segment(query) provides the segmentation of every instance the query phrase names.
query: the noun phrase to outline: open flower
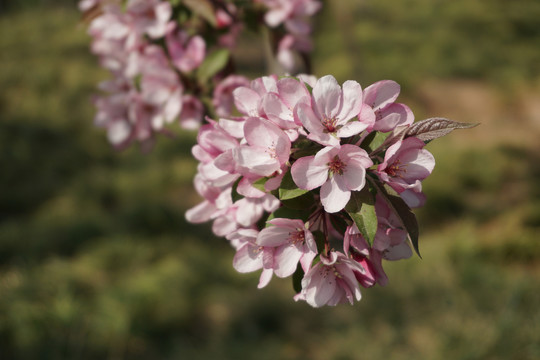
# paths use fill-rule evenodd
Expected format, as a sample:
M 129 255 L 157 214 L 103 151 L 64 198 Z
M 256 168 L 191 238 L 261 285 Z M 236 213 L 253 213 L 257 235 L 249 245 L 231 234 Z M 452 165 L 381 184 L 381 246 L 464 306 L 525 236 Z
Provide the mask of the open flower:
M 299 159 L 292 165 L 291 172 L 294 181 L 299 188 L 307 190 L 311 190 L 321 186 L 320 195 L 325 211 L 332 213 L 337 212 L 343 209 L 351 197 L 351 191 L 359 191 L 365 186 L 365 180 L 366 168 L 373 165 L 372 161 L 364 150 L 356 146 L 347 144 L 339 148 L 327 147 L 321 150 L 314 156 L 303 157 Z
M 435 165 L 435 160 L 432 154 L 423 148 L 425 144 L 421 139 L 410 137 L 391 145 L 386 152 L 384 160 L 377 168 L 377 172 L 380 178 L 396 191 L 401 194 L 404 200 L 412 207 L 422 206 L 425 200 L 421 190 L 421 181 L 430 175 Z
M 257 175 L 260 176 L 270 176 L 281 169 L 283 165 L 289 160 L 291 145 L 289 138 L 284 132 L 275 125 L 269 121 L 261 118 L 252 117 L 245 120 L 244 131 L 245 137 L 248 144 L 240 146 L 232 150 L 232 157 L 236 164 L 236 168 L 237 172 L 245 176 Z
M 357 134 L 366 129 L 370 124 L 357 117 L 362 109 L 362 90 L 360 85 L 355 81 L 346 81 L 341 88 L 335 79 L 331 74 L 318 79 L 312 93 L 313 98 L 312 105 L 301 103 L 295 109 L 296 115 L 303 125 L 309 132 L 308 138 L 323 145 L 330 146 L 337 146 L 341 143 L 339 139 L 349 137 Z
M 414 115 L 408 106 L 395 102 L 400 92 L 400 85 L 391 80 L 382 80 L 371 85 L 364 89 L 363 99 L 364 105 L 362 109 L 362 116 L 373 117 L 375 121 L 368 130 L 374 130 L 383 132 L 387 132 L 392 130 L 398 126 L 409 125 L 413 123 L 414 119 Z
M 245 273 L 256 271 L 260 269 L 263 270 L 260 277 L 258 288 L 262 288 L 266 286 L 271 279 L 273 273 L 272 266 L 272 260 L 274 249 L 271 247 L 267 247 L 261 246 L 256 243 L 258 232 L 252 229 L 239 229 L 239 230 L 228 235 L 227 238 L 236 247 L 237 251 L 233 261 L 233 266 L 238 272 Z
M 276 218 L 267 222 L 273 226 L 267 227 L 260 232 L 257 238 L 257 244 L 267 247 L 271 247 L 275 249 L 273 256 L 273 265 L 274 273 L 279 277 L 286 277 L 292 275 L 295 271 L 299 261 L 305 273 L 308 271 L 314 258 L 317 254 L 317 247 L 312 233 L 307 229 L 302 221 L 297 219 L 293 219 Z
M 326 257 L 323 253 L 320 257 L 321 261 L 311 268 L 305 275 L 301 282 L 302 288 L 301 292 L 294 297 L 295 301 L 304 300 L 310 305 L 314 307 L 320 307 L 325 305 L 334 306 L 338 304 L 348 302 L 353 305 L 355 298 L 358 302 L 361 298 L 360 288 L 354 272 L 366 272 L 360 264 L 348 258 L 341 252 L 332 251 Z

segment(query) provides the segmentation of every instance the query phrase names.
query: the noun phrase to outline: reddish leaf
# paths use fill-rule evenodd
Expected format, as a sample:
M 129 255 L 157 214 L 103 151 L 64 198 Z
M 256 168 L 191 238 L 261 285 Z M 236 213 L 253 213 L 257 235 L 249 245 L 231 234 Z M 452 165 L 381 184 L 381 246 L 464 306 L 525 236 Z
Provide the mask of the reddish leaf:
M 465 129 L 477 126 L 479 124 L 462 123 L 443 118 L 430 118 L 415 123 L 410 126 L 405 135 L 405 137 L 409 137 L 414 136 L 425 142 L 428 142 L 432 140 L 443 136 L 449 133 L 455 129 Z

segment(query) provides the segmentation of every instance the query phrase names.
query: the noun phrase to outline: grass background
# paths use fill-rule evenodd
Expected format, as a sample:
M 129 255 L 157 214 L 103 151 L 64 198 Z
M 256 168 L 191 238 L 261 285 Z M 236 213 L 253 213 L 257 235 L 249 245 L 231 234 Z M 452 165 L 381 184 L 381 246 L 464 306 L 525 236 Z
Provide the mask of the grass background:
M 135 146 L 118 154 L 107 145 L 104 133 L 92 126 L 93 109 L 89 100 L 98 81 L 107 77 L 88 50 L 89 43 L 73 1 L 0 1 L 0 285 L 0 359 L 524 359 L 540 359 L 540 84 L 540 4 L 532 0 L 435 1 L 345 0 L 328 2 L 316 21 L 315 72 L 320 76 L 331 72 L 341 81 L 354 78 L 364 86 L 381 79 L 392 78 L 403 84 L 400 100 L 410 105 L 418 119 L 440 115 L 464 122 L 482 122 L 476 129 L 456 132 L 427 146 L 438 162 L 434 172 L 424 183 L 429 202 L 419 212 L 422 258 L 387 264 L 390 285 L 364 290 L 361 303 L 317 310 L 292 300 L 293 291 L 289 280 L 274 279 L 266 289 L 256 290 L 257 274 L 238 275 L 231 266 L 233 251 L 226 242 L 213 236 L 208 226 L 187 224 L 182 213 L 200 200 L 191 185 L 196 164 L 189 154 L 195 135 L 179 131 L 175 139 L 160 139 L 154 151 L 144 156 Z M 246 69 L 255 76 L 259 53 L 246 46 L 238 51 Z

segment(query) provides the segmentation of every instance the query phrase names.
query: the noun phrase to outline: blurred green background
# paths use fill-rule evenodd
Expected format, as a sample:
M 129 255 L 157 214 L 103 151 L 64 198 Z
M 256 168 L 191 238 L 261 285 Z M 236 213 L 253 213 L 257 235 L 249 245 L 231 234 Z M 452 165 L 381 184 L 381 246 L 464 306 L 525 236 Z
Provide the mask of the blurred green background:
M 331 72 L 341 81 L 354 78 L 364 86 L 378 80 L 390 78 L 402 83 L 401 101 L 410 105 L 418 119 L 439 115 L 463 122 L 482 122 L 478 128 L 456 132 L 427 146 L 438 162 L 434 172 L 424 183 L 429 202 L 419 212 L 422 258 L 386 264 L 390 285 L 363 290 L 363 300 L 354 306 L 317 309 L 293 301 L 290 280 L 274 279 L 266 289 L 256 290 L 258 274 L 238 275 L 232 268 L 233 251 L 226 242 L 213 236 L 208 225 L 194 226 L 185 222 L 183 212 L 200 201 L 191 184 L 196 165 L 190 154 L 195 134 L 179 132 L 176 139 L 160 139 L 154 151 L 144 156 L 135 146 L 119 154 L 110 148 L 102 131 L 92 126 L 93 110 L 90 99 L 98 82 L 108 77 L 88 50 L 89 40 L 73 1 L 0 1 L 0 359 L 516 359 L 540 359 L 540 21 L 540 2 L 533 0 L 350 0 L 328 1 L 316 21 L 315 72 L 320 76 Z M 258 52 L 246 46 L 238 51 L 247 72 L 255 75 Z

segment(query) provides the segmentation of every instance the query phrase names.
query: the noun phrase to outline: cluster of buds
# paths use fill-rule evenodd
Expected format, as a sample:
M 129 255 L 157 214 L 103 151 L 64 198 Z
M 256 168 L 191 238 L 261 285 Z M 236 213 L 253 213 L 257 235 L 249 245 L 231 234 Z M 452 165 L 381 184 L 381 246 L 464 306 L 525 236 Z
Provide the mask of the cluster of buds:
M 193 154 L 200 162 L 194 185 L 204 201 L 186 212 L 187 220 L 195 223 L 212 221 L 215 235 L 226 237 L 237 251 L 232 264 L 238 272 L 262 271 L 258 287 L 266 287 L 273 274 L 280 278 L 292 276 L 297 295 L 294 300 L 304 300 L 316 307 L 360 300 L 360 288 L 388 283 L 381 261 L 410 258 L 413 249 L 418 253 L 418 226 L 411 208 L 421 207 L 425 201 L 421 183 L 432 171 L 435 164 L 434 157 L 424 147 L 426 142 L 467 125 L 440 118 L 429 119 L 415 123 L 412 112 L 406 105 L 395 102 L 401 89 L 396 82 L 388 80 L 378 82 L 364 89 L 355 81 L 346 81 L 341 87 L 331 74 L 318 79 L 306 76 L 278 78 L 274 76 L 263 77 L 233 91 L 235 106 L 243 116 L 209 120 L 200 130 Z
M 91 51 L 99 57 L 101 66 L 110 71 L 113 78 L 98 85 L 105 95 L 95 97 L 94 102 L 97 109 L 95 124 L 106 129 L 109 141 L 117 148 L 123 148 L 138 140 L 144 147 L 149 148 L 157 133 L 168 133 L 165 125 L 178 121 L 184 129 L 198 129 L 206 115 L 229 116 L 232 106 L 232 92 L 236 87 L 249 85 L 249 80 L 243 76 L 235 74 L 231 53 L 247 18 L 264 18 L 268 27 L 277 33 L 286 28 L 288 32 L 274 49 L 277 58 L 285 69 L 295 68 L 294 51 L 306 55 L 311 49 L 309 34 L 311 29 L 306 19 L 320 8 L 319 2 L 314 0 L 288 1 L 255 0 L 236 6 L 234 2 L 221 0 L 193 0 L 173 1 L 151 0 L 82 0 L 79 5 L 89 23 L 88 31 L 92 38 Z

